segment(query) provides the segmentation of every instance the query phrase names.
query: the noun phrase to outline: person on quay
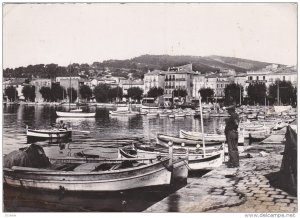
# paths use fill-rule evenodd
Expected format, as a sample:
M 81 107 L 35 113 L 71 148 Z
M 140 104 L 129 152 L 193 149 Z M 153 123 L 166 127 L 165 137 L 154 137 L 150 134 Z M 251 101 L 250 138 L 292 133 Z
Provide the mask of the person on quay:
M 225 133 L 226 139 L 228 146 L 228 157 L 229 155 L 228 166 L 230 168 L 239 167 L 239 162 L 238 143 L 238 133 L 239 117 L 237 113 L 235 113 L 235 106 L 233 105 L 226 108 L 230 116 L 229 118 L 225 120 L 226 124 L 225 129 Z

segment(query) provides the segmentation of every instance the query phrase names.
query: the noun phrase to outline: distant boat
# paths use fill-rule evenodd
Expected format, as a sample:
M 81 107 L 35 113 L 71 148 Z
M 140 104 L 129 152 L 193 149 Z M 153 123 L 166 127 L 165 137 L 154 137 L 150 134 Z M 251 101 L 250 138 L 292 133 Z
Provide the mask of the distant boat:
M 133 116 L 138 115 L 141 113 L 137 111 L 133 111 L 131 108 L 131 104 L 128 105 L 120 106 L 117 107 L 116 111 L 109 111 L 109 114 L 115 116 Z
M 133 116 L 141 114 L 137 111 L 110 111 L 109 114 L 115 116 Z
M 87 112 L 75 111 L 71 112 L 73 111 L 68 112 L 56 111 L 57 116 L 60 117 L 75 117 L 79 118 L 82 117 L 80 118 L 87 117 L 95 117 L 96 113 L 94 112 Z

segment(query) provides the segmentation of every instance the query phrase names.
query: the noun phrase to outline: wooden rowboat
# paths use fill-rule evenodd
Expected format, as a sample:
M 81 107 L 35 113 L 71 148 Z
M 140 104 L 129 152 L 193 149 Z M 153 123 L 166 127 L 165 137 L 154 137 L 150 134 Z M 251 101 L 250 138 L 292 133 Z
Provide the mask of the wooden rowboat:
M 185 147 L 192 147 L 196 148 L 196 145 L 198 145 L 202 146 L 202 140 L 185 139 L 183 138 L 172 136 L 161 134 L 157 134 L 157 144 L 159 144 L 168 147 L 168 143 L 171 142 L 172 142 L 174 146 L 181 146 L 183 142 Z M 207 142 L 205 142 L 205 146 L 213 146 L 221 144 L 221 142 L 209 141 Z
M 169 164 L 169 158 L 165 157 L 160 159 L 153 159 L 147 164 L 135 159 L 129 161 L 119 160 L 98 160 L 94 162 L 86 163 L 82 163 L 82 161 L 87 161 L 81 158 L 78 162 L 74 159 L 67 161 L 66 159 L 62 159 L 63 165 L 52 165 L 52 167 L 44 169 L 40 168 L 21 167 L 15 166 L 11 168 L 4 168 L 3 172 L 4 178 L 4 183 L 10 186 L 16 187 L 20 187 L 28 189 L 33 189 L 59 191 L 58 190 L 79 192 L 86 191 L 106 192 L 109 191 L 118 191 L 144 187 L 166 185 L 170 185 L 173 171 Z
M 188 160 L 189 171 L 202 170 L 210 170 L 220 166 L 223 163 L 224 159 L 224 151 L 222 147 L 220 147 L 219 150 L 215 151 L 216 152 L 208 153 L 205 157 L 203 153 L 185 153 L 187 152 L 179 153 L 173 153 L 173 155 L 174 159 L 183 158 L 187 158 Z M 166 156 L 169 154 L 165 152 L 164 152 L 144 150 L 137 148 L 133 151 L 136 151 L 136 154 L 133 154 L 132 150 L 128 149 L 130 150 L 119 149 L 119 156 L 125 158 L 154 158 L 160 156 Z
M 180 130 L 180 138 L 183 138 L 195 140 L 201 140 L 202 138 L 202 133 L 198 132 L 189 132 L 182 130 Z M 205 133 L 204 135 L 205 141 L 225 142 L 226 140 L 226 138 L 224 134 L 213 134 Z
M 67 130 L 63 129 L 28 129 L 28 127 L 26 127 L 26 131 L 27 139 L 30 141 L 38 140 L 56 139 L 67 138 L 71 138 L 72 134 L 72 130 L 71 129 Z

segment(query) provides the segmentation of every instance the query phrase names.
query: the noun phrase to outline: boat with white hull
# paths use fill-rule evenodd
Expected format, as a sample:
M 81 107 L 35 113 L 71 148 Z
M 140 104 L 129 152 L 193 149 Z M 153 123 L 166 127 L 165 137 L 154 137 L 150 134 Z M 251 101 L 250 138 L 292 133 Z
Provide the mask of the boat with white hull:
M 66 112 L 56 111 L 57 116 L 60 117 L 73 117 L 77 118 L 82 117 L 95 117 L 96 113 L 94 112 L 73 112 L 69 111 L 71 112 Z
M 134 163 L 126 168 L 122 168 L 122 163 L 125 163 L 124 160 L 105 160 L 92 163 L 75 164 L 74 159 L 67 171 L 67 170 L 35 168 L 14 166 L 11 168 L 4 168 L 3 172 L 4 178 L 4 183 L 10 186 L 28 189 L 48 190 L 57 191 L 62 190 L 66 191 L 83 192 L 96 191 L 96 192 L 119 191 L 151 186 L 170 185 L 172 175 L 172 171 L 168 168 L 169 158 L 164 158 L 160 160 L 153 160 L 148 164 Z M 68 164 L 66 163 L 66 168 Z
M 183 158 L 189 159 L 188 160 L 189 171 L 200 170 L 210 170 L 215 168 L 218 167 L 223 164 L 224 158 L 224 151 L 222 147 L 221 146 L 218 150 L 214 152 L 208 153 L 204 156 L 203 152 L 199 153 L 195 152 L 194 153 L 180 152 L 179 153 L 174 151 L 173 155 L 174 159 Z M 135 155 L 131 154 L 127 151 L 122 149 L 119 149 L 119 156 L 125 158 L 155 158 L 159 156 L 166 156 L 170 155 L 166 152 L 168 151 L 162 152 L 158 151 L 154 149 L 152 151 L 144 149 L 135 148 L 136 153 Z
M 26 127 L 26 133 L 27 137 L 29 140 L 38 139 L 51 139 L 66 138 L 70 138 L 72 135 L 72 131 L 70 128 L 69 130 L 63 129 L 28 129 L 28 127 Z

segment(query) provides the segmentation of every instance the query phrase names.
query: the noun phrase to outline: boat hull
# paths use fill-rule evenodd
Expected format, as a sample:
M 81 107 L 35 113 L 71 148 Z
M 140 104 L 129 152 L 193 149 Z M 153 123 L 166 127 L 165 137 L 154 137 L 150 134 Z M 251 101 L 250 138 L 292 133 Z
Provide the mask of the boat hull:
M 107 172 L 81 172 L 49 170 L 37 169 L 33 171 L 24 167 L 13 167 L 13 169 L 4 169 L 4 183 L 10 186 L 28 189 L 49 190 L 55 191 L 59 190 L 79 192 L 85 192 L 94 191 L 98 192 L 117 191 L 127 190 L 137 188 L 153 186 L 170 185 L 171 182 L 172 172 L 167 169 L 166 166 L 170 160 L 167 159 L 150 165 L 137 167 L 133 169 L 116 170 Z
M 27 129 L 26 132 L 27 137 L 31 139 L 37 138 L 44 139 L 53 139 L 64 138 L 68 138 L 72 136 L 72 131 L 70 130 L 37 130 Z
M 78 118 L 83 117 L 95 117 L 96 112 L 95 114 L 95 112 L 91 113 L 87 113 L 75 112 L 62 112 L 56 111 L 57 116 L 60 117 L 74 117 Z
M 201 144 L 203 144 L 202 140 L 196 140 L 179 138 L 179 137 L 165 135 L 161 134 L 157 134 L 157 143 L 166 147 L 168 147 L 168 143 L 171 142 L 176 146 L 181 146 L 183 142 L 186 147 L 191 147 L 196 148 L 196 145 L 200 145 L 200 147 L 204 146 Z M 207 141 L 209 142 L 205 142 L 205 146 L 213 146 L 221 144 L 221 142 L 211 142 Z

